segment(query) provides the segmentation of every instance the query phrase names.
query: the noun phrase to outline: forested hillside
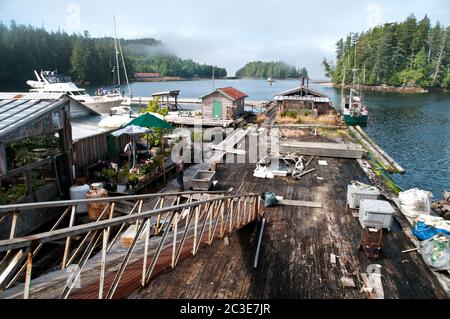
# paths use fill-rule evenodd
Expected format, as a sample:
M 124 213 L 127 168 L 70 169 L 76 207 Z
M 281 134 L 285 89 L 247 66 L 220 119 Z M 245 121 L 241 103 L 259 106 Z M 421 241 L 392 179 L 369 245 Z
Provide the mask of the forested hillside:
M 369 85 L 379 85 L 384 84 L 396 86 L 446 87 L 450 86 L 450 27 L 443 26 L 438 22 L 432 25 L 430 19 L 426 16 L 419 21 L 412 14 L 402 23 L 387 23 L 360 34 L 351 32 L 346 38 L 337 41 L 336 62 L 323 61 L 326 73 L 335 83 L 341 83 L 345 72 L 346 83 L 350 83 L 352 79 L 352 68 L 357 67 L 359 83 Z
M 92 38 L 87 31 L 83 35 L 75 34 L 70 35 L 64 32 L 48 32 L 44 29 L 21 25 L 16 25 L 13 21 L 9 27 L 0 22 L 0 81 L 24 81 L 34 78 L 33 70 L 57 70 L 62 73 L 70 74 L 74 80 L 81 82 L 90 82 L 97 81 L 113 83 L 114 75 L 114 40 L 110 38 Z M 168 51 L 160 41 L 151 38 L 134 40 L 121 40 L 129 76 L 131 77 L 134 72 L 157 72 L 164 76 L 195 77 L 193 76 L 212 77 L 213 66 L 196 63 L 191 60 L 183 60 Z M 226 77 L 226 69 L 216 67 L 215 71 L 216 77 Z
M 268 62 L 254 61 L 246 64 L 243 68 L 239 69 L 236 73 L 236 77 L 241 78 L 268 78 L 269 76 L 280 79 L 285 78 L 298 78 L 302 72 L 307 75 L 306 69 L 297 70 L 296 67 L 283 62 Z

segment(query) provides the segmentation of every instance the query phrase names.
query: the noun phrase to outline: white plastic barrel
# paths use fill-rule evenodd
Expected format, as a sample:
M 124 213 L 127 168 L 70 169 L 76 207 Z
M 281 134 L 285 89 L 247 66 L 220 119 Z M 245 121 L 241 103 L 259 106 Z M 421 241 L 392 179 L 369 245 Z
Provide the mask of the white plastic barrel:
M 87 193 L 90 189 L 90 185 L 83 185 L 79 186 L 72 186 L 70 189 L 70 199 L 73 200 L 80 200 L 87 199 Z M 76 213 L 79 214 L 83 214 L 87 213 L 88 209 L 87 208 L 87 204 L 80 204 L 78 205 L 77 206 Z

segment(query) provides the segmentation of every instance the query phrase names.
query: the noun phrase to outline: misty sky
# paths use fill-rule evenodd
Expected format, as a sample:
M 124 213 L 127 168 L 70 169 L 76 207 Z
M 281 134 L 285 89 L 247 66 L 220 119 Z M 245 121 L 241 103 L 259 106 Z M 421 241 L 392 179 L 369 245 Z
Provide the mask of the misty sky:
M 360 32 L 381 23 L 404 20 L 410 13 L 414 13 L 418 19 L 428 14 L 433 23 L 438 20 L 445 25 L 450 25 L 450 0 L 342 0 L 338 1 L 326 0 L 261 0 L 257 1 L 233 0 L 222 1 L 202 0 L 175 1 L 171 0 L 130 0 L 124 1 L 90 0 L 41 0 L 37 1 L 21 0 L 0 0 L 0 20 L 7 24 L 12 19 L 19 23 L 43 26 L 50 30 L 62 29 L 68 32 L 79 32 L 88 29 L 93 36 L 111 36 L 113 32 L 112 22 L 114 14 L 117 18 L 119 36 L 128 38 L 153 37 L 164 41 L 172 52 L 183 58 L 191 58 L 197 61 L 226 67 L 230 76 L 247 62 L 255 60 L 269 61 L 280 60 L 299 66 L 307 66 L 312 78 L 324 78 L 321 61 L 324 56 L 330 59 L 334 58 L 334 45 L 338 39 L 351 31 Z

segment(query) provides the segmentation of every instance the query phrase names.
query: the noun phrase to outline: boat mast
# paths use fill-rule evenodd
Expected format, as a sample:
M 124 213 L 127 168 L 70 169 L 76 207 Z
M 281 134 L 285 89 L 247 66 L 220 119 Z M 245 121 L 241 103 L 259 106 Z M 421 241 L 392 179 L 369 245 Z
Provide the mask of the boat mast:
M 122 62 L 125 76 L 126 81 L 129 95 L 131 96 L 131 90 L 127 73 L 125 61 L 121 44 L 120 39 L 117 39 L 120 52 Z
M 344 98 L 344 91 L 346 76 L 346 64 L 344 61 L 344 67 L 343 78 L 341 88 L 341 99 Z
M 119 58 L 119 54 L 117 37 L 116 20 L 115 15 L 114 17 L 114 35 L 115 51 L 116 67 L 117 77 L 119 89 L 120 91 L 121 82 L 120 75 Z
M 214 93 L 215 89 L 215 66 L 213 66 L 212 75 L 212 90 Z

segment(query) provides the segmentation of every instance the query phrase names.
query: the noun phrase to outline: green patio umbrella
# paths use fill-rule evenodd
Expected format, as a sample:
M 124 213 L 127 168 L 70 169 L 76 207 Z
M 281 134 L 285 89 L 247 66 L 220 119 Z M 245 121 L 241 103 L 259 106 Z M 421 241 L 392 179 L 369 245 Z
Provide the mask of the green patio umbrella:
M 133 125 L 148 128 L 165 129 L 172 130 L 175 128 L 174 127 L 164 120 L 156 116 L 149 113 L 146 113 L 131 121 L 128 125 L 128 126 Z M 162 135 L 162 131 L 159 137 L 161 141 Z M 162 140 L 160 150 L 162 151 Z
M 174 129 L 174 127 L 164 120 L 161 119 L 149 113 L 146 113 L 131 121 L 127 126 L 134 125 L 142 127 L 150 128 L 169 129 Z

